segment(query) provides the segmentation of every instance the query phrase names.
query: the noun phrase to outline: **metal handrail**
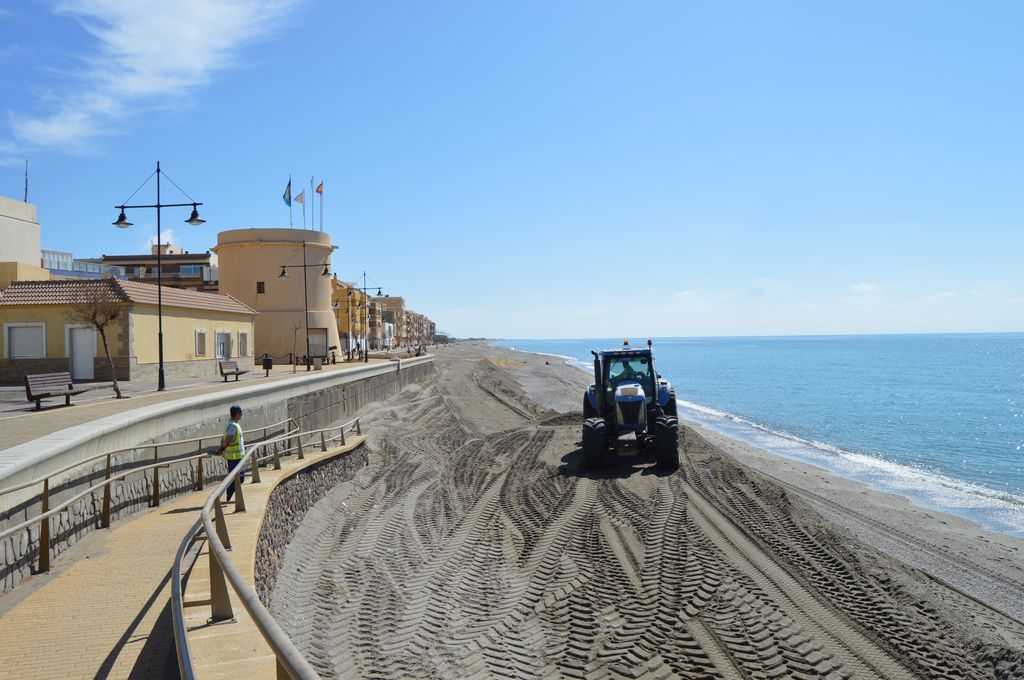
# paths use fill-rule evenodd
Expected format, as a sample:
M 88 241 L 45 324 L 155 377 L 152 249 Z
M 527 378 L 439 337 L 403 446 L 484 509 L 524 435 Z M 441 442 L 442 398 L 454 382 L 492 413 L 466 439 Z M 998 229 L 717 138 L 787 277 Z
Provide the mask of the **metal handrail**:
M 152 444 L 143 444 L 115 449 L 100 453 L 50 472 L 43 476 L 0 490 L 0 496 L 20 490 L 45 481 L 80 466 L 90 463 L 108 456 L 143 449 L 165 447 L 175 445 L 192 443 L 214 438 L 218 439 L 223 435 L 208 435 L 205 436 Z M 297 429 L 298 425 L 294 418 L 288 418 L 274 424 L 243 431 L 243 435 L 254 432 L 270 430 L 288 422 Z
M 131 469 L 105 479 L 68 499 L 54 508 L 46 510 L 41 514 L 0 532 L 0 541 L 6 538 L 57 514 L 75 502 L 97 490 L 132 474 L 160 467 L 166 467 L 170 464 L 158 462 Z M 201 458 L 205 458 L 209 455 L 205 453 L 177 459 L 173 462 L 185 462 Z
M 172 626 L 179 671 L 181 680 L 195 680 L 187 640 L 187 630 L 184 620 L 183 601 L 183 586 L 181 576 L 181 565 L 187 552 L 192 546 L 202 527 L 202 520 L 200 516 L 186 534 L 179 546 L 174 562 L 174 566 L 171 573 Z
M 282 672 L 293 678 L 316 680 L 319 676 L 287 634 L 274 619 L 228 555 L 227 530 L 220 499 L 229 485 L 233 484 L 248 460 L 254 469 L 265 459 L 257 455 L 258 450 L 283 439 L 298 439 L 298 447 L 301 452 L 301 437 L 321 433 L 321 444 L 326 451 L 325 442 L 337 439 L 344 443 L 346 429 L 353 429 L 362 434 L 358 417 L 342 425 L 295 433 L 290 436 L 259 443 L 248 450 L 239 465 L 227 475 L 206 500 L 201 511 L 200 521 L 207 538 L 210 563 L 210 576 L 212 620 L 217 621 L 234 618 L 226 588 L 225 577 L 275 655 L 280 678 Z M 190 680 L 195 678 L 184 621 L 184 602 L 181 584 L 181 563 L 191 544 L 201 531 L 196 524 L 186 535 L 179 547 L 172 572 L 172 617 L 181 677 Z M 339 429 L 339 435 L 328 439 L 324 433 Z M 236 511 L 244 511 L 244 502 L 236 505 Z M 240 483 L 235 492 L 237 496 L 241 487 Z
M 184 443 L 199 442 L 201 452 L 203 440 L 213 438 L 209 436 L 155 445 L 148 445 L 119 449 L 92 457 L 90 461 L 103 457 L 107 458 L 104 480 L 90 486 L 51 509 L 49 501 L 49 479 L 61 472 L 56 472 L 41 479 L 43 485 L 41 514 L 0 531 L 0 541 L 40 523 L 40 533 L 38 541 L 38 572 L 50 571 L 50 523 L 46 520 L 103 487 L 103 500 L 101 514 L 101 528 L 109 528 L 111 521 L 111 484 L 133 474 L 153 470 L 152 508 L 160 505 L 159 469 L 175 464 L 197 460 L 197 490 L 202 490 L 204 474 L 202 462 L 209 455 L 204 452 L 189 456 L 180 456 L 159 459 L 157 447 L 154 462 L 111 475 L 112 456 L 119 452 L 129 451 L 135 448 L 145 448 Z M 270 429 L 286 423 L 290 423 L 284 434 L 272 440 L 264 440 L 255 444 L 253 450 L 257 450 L 261 444 L 280 441 L 297 436 L 298 426 L 293 418 L 262 428 L 254 428 L 251 432 Z M 275 467 L 279 467 L 279 462 L 275 454 Z M 258 478 L 258 469 L 253 476 Z

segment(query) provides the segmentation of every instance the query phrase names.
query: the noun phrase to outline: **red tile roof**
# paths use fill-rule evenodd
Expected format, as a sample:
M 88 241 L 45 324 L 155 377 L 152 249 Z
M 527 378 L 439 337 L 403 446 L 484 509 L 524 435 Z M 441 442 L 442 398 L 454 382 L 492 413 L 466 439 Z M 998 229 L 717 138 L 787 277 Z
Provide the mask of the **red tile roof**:
M 102 294 L 120 302 L 129 302 L 137 304 L 157 304 L 158 286 L 146 283 L 110 278 L 112 279 L 84 280 L 16 281 L 0 294 L 0 307 L 73 304 L 82 299 L 83 294 Z M 230 296 L 174 288 L 163 286 L 162 290 L 163 306 L 251 315 L 259 313 Z

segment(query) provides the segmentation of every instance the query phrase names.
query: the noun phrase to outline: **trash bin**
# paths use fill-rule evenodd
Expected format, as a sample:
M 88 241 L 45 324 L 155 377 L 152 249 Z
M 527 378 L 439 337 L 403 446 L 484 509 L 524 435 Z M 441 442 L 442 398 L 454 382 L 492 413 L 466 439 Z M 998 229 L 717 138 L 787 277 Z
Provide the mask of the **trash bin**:
M 273 367 L 273 359 L 269 354 L 265 354 L 262 360 L 262 367 L 266 372 L 266 376 L 269 376 L 269 372 Z

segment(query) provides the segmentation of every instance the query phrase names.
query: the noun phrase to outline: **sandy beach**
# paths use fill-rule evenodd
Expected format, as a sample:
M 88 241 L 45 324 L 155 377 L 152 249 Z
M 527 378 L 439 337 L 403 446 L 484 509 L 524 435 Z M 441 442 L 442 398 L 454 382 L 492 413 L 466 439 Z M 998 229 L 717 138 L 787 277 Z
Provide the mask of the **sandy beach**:
M 628 460 L 601 472 L 583 472 L 579 449 L 582 397 L 588 375 L 560 360 L 471 342 L 438 350 L 437 377 L 369 410 L 363 422 L 371 432 L 366 464 L 307 513 L 286 556 L 270 609 L 324 677 L 681 677 L 1016 678 L 1024 676 L 1024 542 L 805 465 L 773 455 L 690 423 L 683 437 L 683 466 L 674 473 L 658 471 L 645 459 Z

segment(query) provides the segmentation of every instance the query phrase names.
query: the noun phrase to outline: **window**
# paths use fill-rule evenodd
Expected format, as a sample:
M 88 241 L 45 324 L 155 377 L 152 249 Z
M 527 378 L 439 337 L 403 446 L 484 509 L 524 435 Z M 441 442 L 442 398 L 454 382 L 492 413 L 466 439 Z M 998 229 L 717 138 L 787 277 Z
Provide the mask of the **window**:
M 181 265 L 179 269 L 179 276 L 182 278 L 198 278 L 203 276 L 203 265 L 192 264 L 190 265 Z
M 218 331 L 215 338 L 216 346 L 216 358 L 222 359 L 231 358 L 231 333 Z
M 248 356 L 248 332 L 239 331 L 238 336 L 238 356 L 243 357 Z
M 257 281 L 256 284 L 256 293 L 259 294 L 265 294 L 265 282 L 261 281 Z
M 206 356 L 206 330 L 196 330 L 195 335 L 195 356 Z
M 46 357 L 45 324 L 41 323 L 15 323 L 4 325 L 5 346 L 7 358 L 15 359 L 42 358 Z

